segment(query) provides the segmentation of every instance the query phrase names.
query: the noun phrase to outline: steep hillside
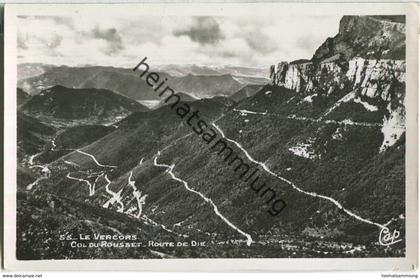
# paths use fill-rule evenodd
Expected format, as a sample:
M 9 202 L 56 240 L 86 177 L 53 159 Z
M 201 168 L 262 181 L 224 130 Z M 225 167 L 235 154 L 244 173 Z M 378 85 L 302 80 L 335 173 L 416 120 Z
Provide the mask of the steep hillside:
M 383 132 L 384 125 L 381 121 L 381 115 L 376 116 L 377 121 L 365 122 L 363 117 L 355 118 L 348 111 L 342 110 L 325 119 L 319 111 L 327 111 L 336 104 L 325 107 L 323 102 L 311 102 L 312 109 L 306 109 L 308 103 L 302 99 L 306 96 L 297 96 L 294 91 L 279 87 L 267 87 L 252 98 L 246 100 L 218 122 L 227 137 L 237 142 L 257 161 L 262 161 L 266 166 L 265 172 L 269 175 L 275 174 L 281 177 L 276 183 L 283 183 L 285 179 L 291 181 L 297 188 L 316 195 L 309 198 L 320 201 L 299 208 L 295 206 L 301 197 L 303 202 L 308 196 L 304 194 L 292 198 L 289 207 L 282 214 L 282 219 L 299 215 L 298 218 L 311 216 L 311 222 L 297 224 L 295 220 L 289 219 L 295 229 L 301 224 L 303 233 L 315 238 L 329 238 L 340 235 L 343 240 L 347 236 L 364 241 L 363 237 L 373 240 L 379 231 L 375 225 L 365 223 L 340 210 L 332 210 L 334 203 L 315 196 L 319 195 L 331 196 L 350 212 L 370 221 L 383 225 L 392 219 L 392 227 L 404 231 L 404 202 L 395 200 L 404 200 L 405 192 L 404 153 L 405 153 L 404 136 L 397 139 L 392 145 L 382 148 L 386 139 Z M 332 225 L 331 221 L 335 221 L 333 230 L 323 230 L 324 221 Z M 403 246 L 395 245 L 393 250 L 398 254 Z M 362 111 L 366 116 L 373 112 Z M 305 116 L 302 116 L 301 110 L 305 110 Z M 338 213 L 335 217 L 331 213 Z
M 320 108 L 319 113 L 327 107 L 327 103 L 332 100 L 336 101 L 336 105 L 322 114 L 311 115 L 328 119 L 375 122 L 383 126 L 382 131 L 385 138 L 381 150 L 393 145 L 404 133 L 405 119 L 405 109 L 404 105 L 405 91 L 405 71 L 406 64 L 404 59 L 405 39 L 405 24 L 401 22 L 403 18 L 399 17 L 388 17 L 382 18 L 365 16 L 361 17 L 353 16 L 344 16 L 340 23 L 339 33 L 333 38 L 329 38 L 316 52 L 311 61 L 281 62 L 271 68 L 272 83 L 296 91 L 305 97 L 301 98 L 297 97 L 292 101 L 299 101 L 303 108 L 313 109 Z M 296 114 L 305 117 L 306 109 Z
M 52 127 L 43 123 L 36 119 L 32 117 L 26 115 L 18 111 L 17 114 L 17 131 L 18 161 L 22 158 L 24 154 L 34 154 L 40 152 L 49 139 L 53 136 L 56 130 Z
M 26 102 L 30 97 L 30 95 L 21 89 L 19 88 L 17 88 L 16 96 L 17 102 L 17 104 L 18 106 Z
M 92 143 L 101 138 L 105 136 L 113 131 L 118 127 L 114 124 L 113 126 L 93 125 L 80 125 L 72 127 L 58 131 L 50 141 L 46 143 L 43 151 L 36 155 L 36 161 L 45 164 L 54 161 L 59 158 L 67 154 Z
M 51 259 L 89 259 L 98 257 L 110 259 L 128 258 L 152 258 L 157 259 L 162 258 L 168 248 L 142 247 L 138 246 L 138 242 L 145 241 L 152 237 L 157 241 L 170 241 L 174 239 L 173 235 L 159 227 L 141 223 L 131 218 L 109 210 L 55 195 L 50 193 L 39 191 L 35 195 L 29 192 L 19 191 L 17 195 L 17 218 L 21 224 L 17 228 L 17 237 L 25 239 L 17 242 L 17 250 L 16 255 L 18 260 Z M 117 231 L 129 235 L 135 235 L 135 239 L 127 244 L 133 244 L 133 248 L 116 248 L 104 246 L 100 248 L 82 248 L 77 250 L 62 242 L 56 243 L 57 235 L 67 235 L 72 238 L 77 238 L 82 234 L 90 234 L 111 235 Z M 48 241 L 51 248 L 45 248 Z
M 78 126 L 69 128 L 58 134 L 55 140 L 56 148 L 71 149 L 75 149 L 91 143 L 103 137 L 111 132 L 115 130 L 116 127 L 96 125 L 88 125 L 84 126 Z
M 235 93 L 229 97 L 231 98 L 231 99 L 237 102 L 238 102 L 246 98 L 250 97 L 254 95 L 260 90 L 263 88 L 263 85 L 249 85 L 245 86 Z

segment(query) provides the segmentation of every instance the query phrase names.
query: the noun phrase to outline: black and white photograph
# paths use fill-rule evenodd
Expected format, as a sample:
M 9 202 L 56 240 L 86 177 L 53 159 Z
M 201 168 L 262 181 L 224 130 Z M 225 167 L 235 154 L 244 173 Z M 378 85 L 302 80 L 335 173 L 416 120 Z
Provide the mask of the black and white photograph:
M 332 13 L 284 13 L 280 16 L 270 12 L 251 15 L 214 13 L 163 12 L 159 15 L 111 13 L 101 14 L 102 9 L 112 11 L 110 7 L 85 10 L 80 6 L 71 12 L 16 13 L 15 88 L 16 139 L 15 192 L 16 212 L 14 254 L 16 261 L 130 259 L 144 260 L 203 259 L 246 259 L 405 258 L 410 244 L 407 240 L 407 183 L 412 180 L 407 175 L 407 95 L 418 92 L 407 90 L 407 17 L 405 13 L 386 13 L 380 14 L 346 13 L 339 9 Z

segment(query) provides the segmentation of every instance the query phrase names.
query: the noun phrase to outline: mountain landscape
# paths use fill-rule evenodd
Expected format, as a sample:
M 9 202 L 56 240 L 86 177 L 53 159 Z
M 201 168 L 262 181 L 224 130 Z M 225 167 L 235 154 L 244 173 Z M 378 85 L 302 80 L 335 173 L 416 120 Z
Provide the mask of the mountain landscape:
M 260 78 L 262 83 L 262 80 L 267 79 L 268 68 L 256 68 L 233 66 L 201 66 L 193 64 L 191 65 L 179 65 L 170 64 L 166 65 L 157 65 L 157 71 L 166 73 L 174 77 L 180 77 L 188 75 L 202 75 L 206 76 L 223 75 L 229 74 L 233 76 L 237 77 Z
M 17 258 L 21 260 L 57 259 L 186 258 L 288 258 L 405 257 L 405 251 L 405 24 L 405 16 L 345 16 L 341 19 L 338 34 L 324 42 L 309 60 L 273 61 L 274 65 L 266 69 L 227 66 L 165 65 L 154 68 L 180 95 L 180 103 L 166 102 L 134 70 L 99 66 L 75 67 L 25 64 L 18 68 L 17 155 Z M 80 234 L 135 235 L 136 240 L 146 244 L 138 248 L 121 248 L 113 246 L 94 248 L 72 248 L 66 239 L 75 239 Z M 258 181 L 250 184 L 239 175 L 244 163 L 258 172 Z M 180 114 L 180 105 L 197 112 L 205 125 Z M 264 186 L 285 202 L 286 206 L 279 211 Z M 189 242 L 185 248 L 175 248 L 161 242 Z M 241 163 L 226 163 L 229 150 Z M 212 144 L 218 140 L 226 145 L 220 149 Z
M 57 124 L 63 123 L 63 125 L 87 123 L 109 123 L 121 119 L 135 111 L 147 111 L 148 108 L 133 100 L 108 90 L 91 88 L 89 89 L 76 89 L 64 87 L 60 85 L 56 85 L 40 92 L 40 94 L 33 96 L 20 107 L 20 110 L 27 114 L 32 115 L 45 121 Z
M 235 93 L 229 97 L 231 98 L 231 99 L 237 102 L 239 102 L 244 99 L 248 98 L 254 95 L 261 90 L 264 86 L 265 85 L 259 85 L 251 84 L 253 85 L 248 85 L 243 87 Z
M 143 79 L 138 78 L 138 74 L 134 73 L 131 69 L 95 66 L 79 67 L 57 66 L 34 64 L 33 69 L 29 63 L 25 64 L 18 68 L 18 72 L 22 73 L 22 77 L 18 81 L 18 87 L 32 95 L 36 95 L 48 88 L 57 85 L 78 89 L 85 88 L 89 88 L 106 89 L 133 99 L 140 101 L 160 100 L 159 96 L 151 89 Z M 267 73 L 262 76 L 259 69 L 235 67 L 224 67 L 217 70 L 210 70 L 209 68 L 197 66 L 192 67 L 178 66 L 171 65 L 166 67 L 161 66 L 156 68 L 157 72 L 162 79 L 166 78 L 170 81 L 173 88 L 184 93 L 192 95 L 201 98 L 207 98 L 220 95 L 230 95 L 244 86 L 250 84 L 265 84 L 269 81 Z M 255 72 L 259 73 L 256 75 L 248 75 Z

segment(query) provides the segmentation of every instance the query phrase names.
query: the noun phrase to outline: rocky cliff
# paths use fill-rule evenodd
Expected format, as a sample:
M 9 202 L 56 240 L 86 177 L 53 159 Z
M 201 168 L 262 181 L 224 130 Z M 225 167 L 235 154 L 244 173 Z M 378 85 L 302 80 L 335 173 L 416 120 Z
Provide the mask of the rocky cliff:
M 382 152 L 400 137 L 404 131 L 405 119 L 404 99 L 405 95 L 405 28 L 404 17 L 397 16 L 391 17 L 353 16 L 344 16 L 340 23 L 339 33 L 335 37 L 327 39 L 316 51 L 311 60 L 302 60 L 291 62 L 281 62 L 276 65 L 271 66 L 271 80 L 274 85 L 282 86 L 295 91 L 302 95 L 307 96 L 304 100 L 311 101 L 315 98 L 347 93 L 347 97 L 342 102 L 354 101 L 363 105 L 367 110 L 376 111 L 380 108 L 384 107 L 383 124 L 384 142 L 388 142 L 381 147 Z
M 405 58 L 405 16 L 345 16 L 340 20 L 339 32 L 335 37 L 327 39 L 316 51 L 312 59 L 315 61 L 320 61 L 339 53 L 348 59 L 358 56 L 368 59 L 394 59 L 401 60 Z

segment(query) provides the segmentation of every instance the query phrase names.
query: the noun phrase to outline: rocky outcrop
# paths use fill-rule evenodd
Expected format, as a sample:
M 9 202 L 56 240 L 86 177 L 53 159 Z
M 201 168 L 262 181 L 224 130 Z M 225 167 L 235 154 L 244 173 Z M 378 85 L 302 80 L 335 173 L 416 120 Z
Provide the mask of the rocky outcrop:
M 362 58 L 357 58 L 349 61 L 349 69 L 346 74 L 353 86 L 353 89 L 356 90 L 357 94 L 371 98 L 379 98 L 387 102 L 396 101 L 402 105 L 403 103 L 405 88 L 405 79 L 406 75 L 405 73 L 406 65 L 404 60 L 366 60 Z
M 346 103 L 351 100 L 362 105 L 369 111 L 377 111 L 379 107 L 383 107 L 384 118 L 382 123 L 383 127 L 384 141 L 381 151 L 394 144 L 404 132 L 405 120 L 405 109 L 404 105 L 406 69 L 405 56 L 405 20 L 404 16 L 386 17 L 356 16 L 344 16 L 340 23 L 339 33 L 333 38 L 328 38 L 317 50 L 311 60 L 301 60 L 288 63 L 283 61 L 271 67 L 271 80 L 274 85 L 282 86 L 295 91 L 307 102 L 312 102 L 313 97 L 324 97 L 347 94 L 352 99 L 346 99 Z M 338 107 L 342 103 L 337 103 L 334 108 Z
M 399 60 L 372 60 L 360 58 L 354 58 L 347 62 L 340 61 L 339 57 L 333 57 L 317 63 L 309 62 L 300 64 L 280 62 L 275 69 L 275 74 L 272 78 L 273 84 L 285 87 L 305 95 L 315 94 L 322 95 L 330 95 L 337 91 L 345 89 L 354 90 L 356 96 L 362 96 L 387 102 L 395 101 L 399 104 L 403 104 L 405 84 L 405 61 Z
M 371 98 L 379 97 L 386 101 L 394 98 L 393 94 L 401 94 L 401 90 L 397 88 L 405 82 L 405 16 L 344 16 L 341 20 L 338 34 L 332 38 L 328 38 L 316 51 L 311 60 L 302 60 L 291 62 L 281 62 L 271 68 L 271 79 L 273 84 L 283 86 L 301 93 L 308 94 L 315 92 L 319 94 L 330 94 L 337 90 L 341 90 L 345 88 L 354 89 L 361 95 L 365 95 Z
M 405 16 L 384 17 L 370 16 L 344 16 L 341 20 L 338 34 L 332 38 L 328 38 L 316 51 L 312 59 L 314 61 L 320 61 L 338 54 L 342 55 L 348 60 L 357 56 L 367 59 L 386 59 L 401 60 L 405 59 Z

